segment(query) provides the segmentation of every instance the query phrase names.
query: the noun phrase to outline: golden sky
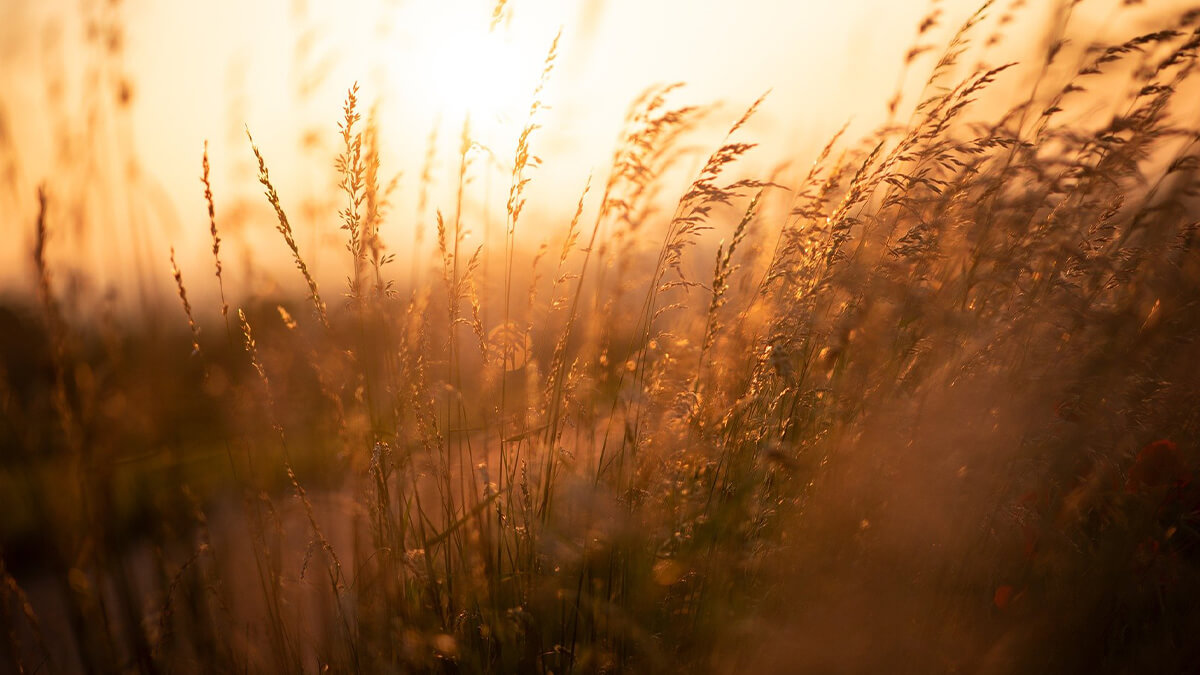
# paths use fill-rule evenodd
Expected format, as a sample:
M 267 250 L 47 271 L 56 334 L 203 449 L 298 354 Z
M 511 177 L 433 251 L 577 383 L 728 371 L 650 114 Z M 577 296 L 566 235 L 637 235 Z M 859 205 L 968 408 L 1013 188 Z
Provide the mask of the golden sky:
M 495 153 L 471 189 L 480 222 L 491 212 L 502 218 L 512 153 L 549 45 L 560 28 L 563 37 L 534 149 L 546 162 L 532 177 L 528 223 L 568 219 L 588 174 L 603 174 L 626 106 L 647 85 L 686 81 L 681 101 L 725 104 L 713 117 L 711 140 L 768 88 L 771 95 L 745 136 L 762 144 L 747 161 L 761 173 L 782 161 L 806 162 L 834 130 L 851 120 L 851 134 L 867 134 L 881 119 L 927 3 L 892 0 L 508 0 L 496 28 L 490 27 L 495 0 L 284 0 L 180 2 L 161 0 L 0 0 L 0 115 L 6 179 L 0 200 L 10 214 L 5 240 L 22 242 L 0 253 L 0 284 L 8 288 L 26 275 L 34 187 L 44 181 L 59 205 L 70 195 L 88 194 L 85 216 L 106 224 L 59 228 L 59 252 L 75 247 L 71 263 L 100 271 L 97 284 L 120 283 L 139 265 L 156 273 L 165 269 L 167 246 L 177 246 L 184 269 L 206 269 L 207 221 L 199 178 L 202 145 L 209 140 L 219 221 L 238 208 L 264 208 L 243 129 L 248 125 L 267 159 L 282 199 L 315 250 L 337 237 L 336 224 L 305 223 L 303 203 L 330 195 L 339 116 L 346 89 L 357 80 L 366 105 L 377 103 L 386 174 L 401 173 L 392 227 L 383 234 L 400 251 L 435 207 L 448 208 L 449 191 L 433 192 L 428 214 L 414 209 L 428 137 L 436 124 L 440 141 L 432 172 L 443 186 L 452 182 L 459 129 L 469 113 L 473 138 Z M 1031 0 L 1007 36 L 1014 55 L 1044 41 L 1047 24 L 1062 2 Z M 1086 31 L 1135 34 L 1141 12 L 1112 13 L 1117 0 L 1091 0 L 1074 20 Z M 942 0 L 940 27 L 931 41 L 939 47 L 978 3 Z M 278 247 L 271 219 L 254 219 L 249 232 L 230 233 L 245 244 Z M 91 34 L 119 34 L 111 63 L 103 58 L 105 42 L 86 40 Z M 88 72 L 99 71 L 105 94 L 88 94 Z M 113 105 L 120 82 L 128 84 L 128 106 Z M 918 85 L 931 64 L 923 61 L 908 77 Z M 108 175 L 110 184 L 90 185 L 96 175 Z M 1014 83 L 1030 77 L 1027 71 L 1012 74 Z M 1160 0 L 1153 10 L 1180 3 Z M 64 151 L 64 129 L 74 140 Z

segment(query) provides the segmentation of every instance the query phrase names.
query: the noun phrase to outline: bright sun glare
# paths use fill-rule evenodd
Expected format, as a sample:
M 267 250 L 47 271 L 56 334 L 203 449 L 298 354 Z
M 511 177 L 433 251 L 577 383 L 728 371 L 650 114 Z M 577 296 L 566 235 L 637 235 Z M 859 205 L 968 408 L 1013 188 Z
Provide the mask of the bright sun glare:
M 469 116 L 473 124 L 506 124 L 529 107 L 531 95 L 549 44 L 549 36 L 544 45 L 515 34 L 502 23 L 493 27 L 486 21 L 470 21 L 448 7 L 430 4 L 422 21 L 428 28 L 422 31 L 421 43 L 405 45 L 395 56 L 396 70 L 416 78 L 413 84 L 439 114 L 448 119 L 458 119 Z

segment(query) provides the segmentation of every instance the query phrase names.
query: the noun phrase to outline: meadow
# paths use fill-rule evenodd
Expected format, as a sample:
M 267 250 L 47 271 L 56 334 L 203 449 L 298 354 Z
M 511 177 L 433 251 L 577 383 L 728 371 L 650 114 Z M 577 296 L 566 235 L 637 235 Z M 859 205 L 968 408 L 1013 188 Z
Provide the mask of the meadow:
M 1200 9 L 1143 12 L 1153 25 L 1105 43 L 1075 28 L 1090 0 L 1062 3 L 1045 45 L 1025 48 L 1020 64 L 998 58 L 1027 7 L 1019 1 L 989 3 L 949 26 L 935 2 L 893 64 L 908 82 L 861 105 L 886 111 L 886 122 L 861 137 L 842 131 L 761 176 L 741 168 L 764 139 L 749 133 L 771 94 L 735 109 L 693 101 L 685 84 L 651 85 L 629 108 L 606 170 L 558 197 L 572 218 L 551 222 L 527 204 L 532 186 L 555 167 L 540 160 L 545 87 L 557 76 L 558 39 L 550 43 L 511 155 L 494 158 L 463 123 L 449 184 L 411 175 L 429 208 L 400 203 L 367 89 L 348 85 L 340 114 L 322 133 L 337 143 L 327 200 L 341 240 L 332 247 L 302 231 L 299 197 L 277 189 L 281 166 L 247 126 L 242 143 L 261 193 L 258 211 L 225 209 L 206 147 L 196 158 L 207 259 L 147 252 L 147 272 L 127 304 L 87 283 L 91 269 L 54 251 L 89 225 L 87 184 L 47 174 L 22 232 L 25 283 L 6 290 L 0 309 L 0 672 L 509 673 L 693 672 L 1124 673 L 1200 671 L 1200 297 L 1200 128 L 1196 127 Z M 241 241 L 228 236 L 231 222 L 271 234 L 289 284 L 267 287 L 230 272 Z M 492 160 L 504 167 L 502 195 L 489 236 L 469 204 Z M 313 247 L 339 267 L 336 285 L 312 273 Z M 1112 11 L 1114 25 L 1138 8 L 1128 1 Z

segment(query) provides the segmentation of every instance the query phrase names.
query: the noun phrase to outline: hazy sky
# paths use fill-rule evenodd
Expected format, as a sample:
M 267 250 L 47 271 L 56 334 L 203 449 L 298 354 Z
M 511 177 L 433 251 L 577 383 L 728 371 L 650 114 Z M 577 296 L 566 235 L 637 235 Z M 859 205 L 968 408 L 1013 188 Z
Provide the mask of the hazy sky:
M 881 120 L 918 22 L 930 10 L 927 2 L 795 0 L 509 0 L 497 30 L 488 31 L 494 0 L 359 0 L 348 2 L 285 0 L 183 2 L 146 0 L 100 1 L 0 0 L 0 129 L 10 177 L 0 202 L 21 217 L 5 224 L 27 242 L 35 184 L 49 182 L 51 193 L 70 191 L 56 161 L 93 174 L 137 175 L 137 194 L 121 198 L 100 194 L 112 220 L 142 223 L 127 231 L 62 232 L 82 249 L 80 264 L 116 267 L 109 282 L 128 270 L 126 247 L 161 268 L 167 246 L 175 245 L 188 267 L 205 264 L 207 222 L 199 179 L 202 144 L 209 139 L 219 218 L 243 201 L 263 207 L 242 128 L 249 126 L 267 158 L 281 197 L 303 228 L 302 201 L 329 194 L 342 99 L 349 84 L 358 81 L 365 104 L 378 103 L 386 173 L 402 172 L 391 239 L 402 244 L 411 236 L 417 185 L 428 136 L 437 122 L 441 141 L 433 176 L 449 183 L 462 118 L 472 115 L 472 136 L 496 154 L 493 178 L 472 186 L 474 199 L 502 209 L 510 158 L 550 41 L 561 27 L 560 57 L 545 96 L 553 109 L 545 114 L 533 148 L 547 163 L 534 174 L 528 211 L 557 221 L 568 216 L 589 173 L 602 174 L 625 109 L 636 93 L 656 82 L 685 81 L 680 102 L 724 101 L 708 140 L 720 142 L 716 125 L 726 125 L 766 89 L 773 92 L 746 136 L 763 144 L 748 163 L 764 169 L 786 159 L 804 161 L 838 127 L 852 119 L 852 133 L 865 133 Z M 100 63 L 84 45 L 89 23 L 121 27 L 119 78 L 129 82 L 129 114 L 90 116 L 83 73 Z M 1061 3 L 1033 0 L 1010 30 L 1009 41 L 1032 45 L 1044 39 L 1044 21 Z M 1113 1 L 1094 0 L 1077 21 L 1120 34 L 1137 32 L 1136 13 L 1121 14 L 1120 25 L 1103 25 Z M 937 45 L 976 7 L 975 1 L 944 0 Z M 2 254 L 0 284 L 28 274 L 25 244 Z M 275 245 L 269 218 L 238 236 Z M 56 146 L 55 129 L 72 128 L 78 143 L 64 157 Z M 449 209 L 447 192 L 434 193 L 432 207 Z M 929 71 L 926 59 L 908 79 L 916 84 Z M 335 224 L 310 239 L 337 236 Z M 50 85 L 62 80 L 57 100 Z

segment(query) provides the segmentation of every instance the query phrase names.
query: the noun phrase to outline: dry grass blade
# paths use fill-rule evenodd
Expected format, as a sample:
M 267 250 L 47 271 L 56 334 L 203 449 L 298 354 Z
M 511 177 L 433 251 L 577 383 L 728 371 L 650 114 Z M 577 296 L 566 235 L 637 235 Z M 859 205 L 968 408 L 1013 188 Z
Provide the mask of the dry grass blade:
M 330 327 L 325 305 L 320 296 L 318 285 L 301 256 L 290 224 L 280 202 L 278 195 L 270 180 L 269 174 L 265 161 L 250 132 L 247 127 L 246 133 L 258 165 L 258 180 L 265 189 L 265 196 L 275 212 L 277 219 L 277 229 L 283 236 L 286 244 L 292 255 L 297 268 L 301 273 L 308 287 L 310 300 L 314 306 L 314 310 L 323 326 Z

